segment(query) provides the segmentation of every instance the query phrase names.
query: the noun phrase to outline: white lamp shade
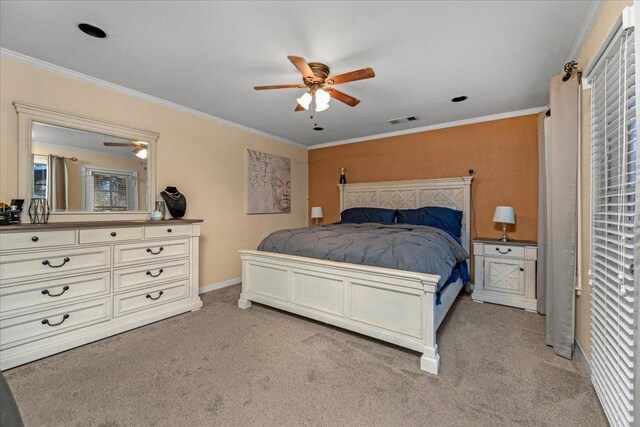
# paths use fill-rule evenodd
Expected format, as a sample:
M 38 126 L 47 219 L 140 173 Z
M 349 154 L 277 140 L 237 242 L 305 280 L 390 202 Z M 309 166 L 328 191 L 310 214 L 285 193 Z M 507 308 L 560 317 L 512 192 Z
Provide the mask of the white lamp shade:
M 316 90 L 315 96 L 316 106 L 316 111 L 318 112 L 326 110 L 329 106 L 330 94 L 321 88 Z
M 503 206 L 497 206 L 494 215 L 493 222 L 502 223 L 515 224 L 515 213 L 513 207 Z
M 316 218 L 322 218 L 323 216 L 323 214 L 322 207 L 312 207 L 311 212 L 311 217 L 315 219 Z
M 146 148 L 144 148 L 135 153 L 136 156 L 141 159 L 146 159 L 148 154 L 148 152 Z
M 298 104 L 304 108 L 306 110 L 308 110 L 312 100 L 312 96 L 309 92 L 305 92 L 301 97 L 297 99 Z

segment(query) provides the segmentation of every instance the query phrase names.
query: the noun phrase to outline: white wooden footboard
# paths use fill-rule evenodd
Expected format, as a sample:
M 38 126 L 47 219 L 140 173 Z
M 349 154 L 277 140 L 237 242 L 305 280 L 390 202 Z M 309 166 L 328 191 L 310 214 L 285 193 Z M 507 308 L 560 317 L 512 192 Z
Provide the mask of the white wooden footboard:
M 249 308 L 252 301 L 284 310 L 369 336 L 423 353 L 420 362 L 420 368 L 434 374 L 438 373 L 439 361 L 436 340 L 436 286 L 440 276 L 402 271 L 250 250 L 242 250 L 242 291 L 238 306 L 244 309 Z

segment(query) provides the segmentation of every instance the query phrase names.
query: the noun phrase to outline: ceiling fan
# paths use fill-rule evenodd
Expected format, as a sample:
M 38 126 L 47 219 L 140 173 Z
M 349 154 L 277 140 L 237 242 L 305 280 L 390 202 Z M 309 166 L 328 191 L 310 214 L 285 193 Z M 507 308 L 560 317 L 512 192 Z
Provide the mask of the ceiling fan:
M 334 76 L 329 76 L 330 68 L 325 64 L 315 62 L 307 63 L 304 58 L 295 56 L 288 56 L 288 58 L 303 76 L 303 84 L 292 84 L 261 86 L 255 86 L 254 90 L 262 90 L 296 88 L 307 88 L 310 90 L 297 99 L 298 103 L 294 111 L 301 111 L 308 110 L 311 106 L 312 102 L 315 101 L 315 112 L 325 111 L 329 106 L 330 97 L 348 105 L 353 108 L 361 101 L 334 88 L 326 88 L 326 86 L 331 86 L 349 82 L 376 77 L 372 68 L 366 68 L 341 74 Z
M 142 141 L 133 141 L 129 142 L 103 142 L 103 146 L 110 146 L 131 147 L 135 147 L 132 151 L 136 156 L 142 159 L 146 159 L 148 154 L 147 147 L 147 143 Z

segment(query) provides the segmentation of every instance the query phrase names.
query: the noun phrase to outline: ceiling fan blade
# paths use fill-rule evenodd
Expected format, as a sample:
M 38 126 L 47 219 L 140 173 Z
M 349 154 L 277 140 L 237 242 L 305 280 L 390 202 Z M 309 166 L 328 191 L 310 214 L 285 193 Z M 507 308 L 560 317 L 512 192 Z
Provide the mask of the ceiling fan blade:
M 254 86 L 255 91 L 256 90 L 266 90 L 276 89 L 297 88 L 305 88 L 306 86 L 302 84 L 286 84 L 284 85 L 278 85 L 258 86 Z
M 293 64 L 301 73 L 303 77 L 312 79 L 316 77 L 313 72 L 304 58 L 295 56 L 288 56 L 288 58 Z
M 375 74 L 372 68 L 365 68 L 359 70 L 328 77 L 326 83 L 335 85 L 353 81 L 361 80 L 375 77 Z
M 301 105 L 297 104 L 295 109 L 293 110 L 296 112 L 298 112 L 305 111 L 305 110 Z
M 103 142 L 104 146 L 124 146 L 126 147 L 137 146 L 135 143 L 131 142 Z
M 327 89 L 331 97 L 350 106 L 350 107 L 354 107 L 360 103 L 361 101 L 353 97 L 335 89 L 331 88 L 332 89 Z

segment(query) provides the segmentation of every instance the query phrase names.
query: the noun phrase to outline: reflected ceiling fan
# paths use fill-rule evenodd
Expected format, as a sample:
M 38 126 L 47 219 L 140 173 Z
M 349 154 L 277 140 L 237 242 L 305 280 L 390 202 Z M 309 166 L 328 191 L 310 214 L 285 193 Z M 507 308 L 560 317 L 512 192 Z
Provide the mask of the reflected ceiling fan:
M 103 142 L 103 146 L 126 147 L 135 147 L 132 151 L 136 156 L 142 159 L 146 159 L 148 154 L 147 147 L 148 143 L 141 141 L 132 141 L 130 142 Z
M 264 86 L 255 86 L 254 90 L 262 90 L 296 88 L 307 88 L 310 90 L 296 100 L 299 102 L 294 111 L 302 111 L 307 110 L 315 104 L 314 110 L 318 112 L 326 110 L 329 106 L 330 97 L 348 105 L 353 108 L 361 101 L 336 89 L 325 87 L 376 77 L 372 68 L 366 68 L 341 74 L 334 76 L 329 76 L 330 68 L 325 64 L 315 62 L 307 63 L 304 58 L 295 56 L 288 56 L 288 58 L 303 76 L 303 84 L 297 84 L 274 85 Z

